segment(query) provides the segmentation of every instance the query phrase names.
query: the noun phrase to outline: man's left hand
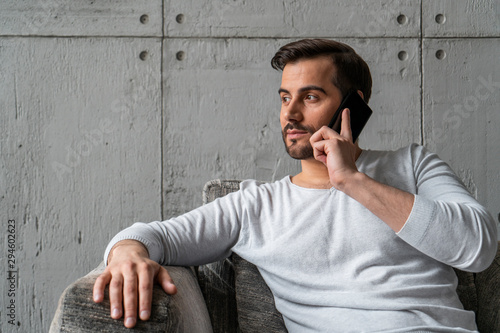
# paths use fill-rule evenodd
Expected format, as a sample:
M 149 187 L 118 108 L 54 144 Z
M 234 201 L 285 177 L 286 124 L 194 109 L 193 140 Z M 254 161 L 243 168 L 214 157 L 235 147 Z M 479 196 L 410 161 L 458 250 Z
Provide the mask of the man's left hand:
M 342 190 L 347 181 L 359 172 L 355 163 L 360 148 L 352 142 L 352 134 L 350 126 L 350 114 L 349 109 L 344 109 L 342 113 L 341 131 L 340 135 L 332 129 L 326 126 L 321 128 L 311 136 L 310 141 L 313 148 L 314 158 L 324 164 L 328 169 L 329 176 L 331 185 L 337 189 Z

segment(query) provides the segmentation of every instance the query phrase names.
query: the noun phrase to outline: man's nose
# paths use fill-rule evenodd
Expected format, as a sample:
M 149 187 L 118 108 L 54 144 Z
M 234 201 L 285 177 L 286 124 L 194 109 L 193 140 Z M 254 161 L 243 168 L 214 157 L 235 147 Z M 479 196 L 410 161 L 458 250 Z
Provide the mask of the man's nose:
M 289 122 L 299 122 L 303 120 L 303 117 L 302 108 L 299 101 L 295 101 L 293 100 L 287 105 L 283 106 L 283 111 L 285 120 Z

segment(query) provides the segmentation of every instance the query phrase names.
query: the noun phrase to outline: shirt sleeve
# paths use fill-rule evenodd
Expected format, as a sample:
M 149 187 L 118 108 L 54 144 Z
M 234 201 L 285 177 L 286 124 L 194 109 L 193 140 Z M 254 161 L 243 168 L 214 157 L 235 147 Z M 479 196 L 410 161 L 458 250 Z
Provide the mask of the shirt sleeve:
M 460 180 L 446 163 L 439 159 L 438 155 L 428 152 L 424 147 L 415 145 L 411 149 L 411 156 L 417 189 L 412 210 L 404 226 L 397 234 L 402 239 L 425 254 L 437 260 L 462 270 L 476 272 L 486 269 L 491 263 L 497 251 L 497 229 L 496 224 L 491 214 L 471 196 Z
M 149 252 L 149 258 L 163 265 L 182 265 L 191 266 L 205 264 L 223 259 L 230 255 L 231 249 L 238 240 L 241 227 L 240 221 L 245 206 L 242 201 L 244 200 L 242 193 L 238 191 L 227 195 L 181 216 L 164 221 L 147 223 L 138 222 L 118 233 L 107 246 L 104 257 L 106 263 L 111 248 L 118 242 L 127 239 L 134 239 L 144 244 Z

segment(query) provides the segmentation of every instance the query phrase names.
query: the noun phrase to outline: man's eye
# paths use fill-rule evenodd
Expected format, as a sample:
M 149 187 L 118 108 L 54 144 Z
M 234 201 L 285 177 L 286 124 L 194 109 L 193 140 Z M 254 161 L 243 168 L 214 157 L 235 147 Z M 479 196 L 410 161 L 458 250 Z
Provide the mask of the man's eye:
M 315 100 L 318 98 L 316 96 L 312 95 L 307 95 L 306 98 L 308 100 Z
M 281 99 L 283 103 L 288 103 L 290 101 L 290 97 L 285 96 L 284 95 Z

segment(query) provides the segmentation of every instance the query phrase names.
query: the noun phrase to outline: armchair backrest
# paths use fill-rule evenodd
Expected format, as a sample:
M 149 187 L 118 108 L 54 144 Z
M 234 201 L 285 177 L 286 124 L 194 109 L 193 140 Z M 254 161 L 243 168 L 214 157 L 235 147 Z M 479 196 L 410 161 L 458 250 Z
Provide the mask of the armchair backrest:
M 198 267 L 197 274 L 201 291 L 205 298 L 214 333 L 252 332 L 287 333 L 282 316 L 276 309 L 272 293 L 260 274 L 256 266 L 234 254 L 229 257 L 221 261 Z M 241 180 L 212 180 L 205 185 L 203 193 L 203 200 L 205 204 L 229 193 L 239 190 Z
M 198 281 L 207 306 L 214 333 L 238 333 L 238 327 L 235 284 L 235 274 L 231 256 L 221 261 L 197 267 L 197 273 Z M 206 183 L 203 190 L 203 203 L 206 204 L 230 193 L 239 190 L 240 181 L 236 180 L 213 180 Z

